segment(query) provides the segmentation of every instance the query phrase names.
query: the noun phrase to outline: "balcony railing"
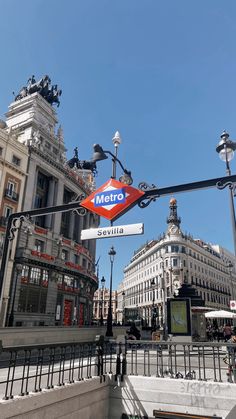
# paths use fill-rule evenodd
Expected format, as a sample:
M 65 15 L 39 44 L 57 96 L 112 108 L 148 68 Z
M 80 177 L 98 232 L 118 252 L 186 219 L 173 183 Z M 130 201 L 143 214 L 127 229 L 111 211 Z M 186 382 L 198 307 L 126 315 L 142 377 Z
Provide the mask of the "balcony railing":
M 12 200 L 17 202 L 19 199 L 19 194 L 14 191 L 7 189 L 6 188 L 4 196 L 11 199 Z

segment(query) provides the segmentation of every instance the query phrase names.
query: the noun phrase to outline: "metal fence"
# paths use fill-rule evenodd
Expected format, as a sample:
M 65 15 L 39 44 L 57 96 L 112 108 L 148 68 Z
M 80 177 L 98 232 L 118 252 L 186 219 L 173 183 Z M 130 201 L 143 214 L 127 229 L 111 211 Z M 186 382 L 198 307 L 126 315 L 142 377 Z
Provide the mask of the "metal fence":
M 22 397 L 30 392 L 39 392 L 43 389 L 48 389 L 97 376 L 104 378 L 106 374 L 111 374 L 122 381 L 125 375 L 153 376 L 161 378 L 196 380 L 218 382 L 227 382 L 236 383 L 235 353 L 233 344 L 210 343 L 187 343 L 134 341 L 122 339 L 105 341 L 101 338 L 95 342 L 45 345 L 38 345 L 23 347 L 8 347 L 0 350 L 0 398 L 7 400 L 17 395 Z

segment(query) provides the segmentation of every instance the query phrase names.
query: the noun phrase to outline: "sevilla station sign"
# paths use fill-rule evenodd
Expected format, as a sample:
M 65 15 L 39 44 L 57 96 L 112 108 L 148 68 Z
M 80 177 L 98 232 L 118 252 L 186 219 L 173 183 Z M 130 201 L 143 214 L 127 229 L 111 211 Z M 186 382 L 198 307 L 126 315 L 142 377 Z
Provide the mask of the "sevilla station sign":
M 109 180 L 79 204 L 92 212 L 93 212 L 111 221 L 113 221 L 117 219 L 126 212 L 134 206 L 139 199 L 144 195 L 144 192 L 130 186 L 122 183 L 114 179 L 109 179 Z

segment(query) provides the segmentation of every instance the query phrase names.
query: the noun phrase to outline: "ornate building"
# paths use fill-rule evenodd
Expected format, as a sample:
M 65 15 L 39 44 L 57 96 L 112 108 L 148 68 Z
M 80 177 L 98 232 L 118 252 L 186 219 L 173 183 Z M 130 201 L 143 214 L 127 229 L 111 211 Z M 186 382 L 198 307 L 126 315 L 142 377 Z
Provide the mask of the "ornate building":
M 4 243 L 6 226 L 9 215 L 17 211 L 21 211 L 23 200 L 23 195 L 27 173 L 28 149 L 20 143 L 16 141 L 16 138 L 13 132 L 7 128 L 7 125 L 4 121 L 0 120 L 0 195 L 1 199 L 0 212 L 0 257 L 2 256 L 3 244 Z M 4 290 L 1 301 L 0 308 L 2 304 L 2 311 L 4 312 L 7 306 L 9 297 L 9 291 L 10 281 L 5 281 L 3 288 Z M 16 240 L 12 244 L 7 267 L 7 278 L 11 277 L 15 252 Z M 2 324 L 3 320 L 0 315 L 0 324 Z
M 178 290 L 184 282 L 191 285 L 197 290 L 198 295 L 205 301 L 205 306 L 213 308 L 229 309 L 230 299 L 235 299 L 235 287 L 236 283 L 235 268 L 235 256 L 218 245 L 212 245 L 199 239 L 195 239 L 190 235 L 183 234 L 180 226 L 181 220 L 177 215 L 177 200 L 173 198 L 170 201 L 170 211 L 167 221 L 167 232 L 155 240 L 150 241 L 135 252 L 129 264 L 124 270 L 124 278 L 118 289 L 118 306 L 119 320 L 122 316 L 124 322 L 136 319 L 140 319 L 144 325 L 152 325 L 153 315 L 156 319 L 154 323 L 162 325 L 164 321 L 165 312 L 163 308 L 168 298 L 178 294 Z
M 102 287 L 97 290 L 94 294 L 93 305 L 93 319 L 95 322 L 100 324 L 104 322 L 105 324 L 107 321 L 108 312 L 109 304 L 110 290 Z M 112 321 L 116 323 L 117 321 L 117 291 L 112 291 Z
M 5 281 L 4 296 L 9 298 L 8 309 L 3 312 L 6 324 L 21 326 L 50 325 L 82 325 L 91 323 L 93 294 L 97 288 L 97 278 L 94 272 L 95 248 L 95 240 L 85 241 L 80 240 L 81 229 L 98 226 L 99 218 L 90 212 L 83 216 L 78 211 L 51 214 L 33 218 L 20 226 L 16 243 L 16 251 L 12 256 L 14 263 L 12 276 L 8 275 Z M 86 197 L 94 188 L 93 172 L 96 165 L 79 161 L 77 147 L 75 151 L 75 156 L 67 162 L 62 127 L 56 130 L 57 120 L 56 112 L 52 105 L 59 102 L 58 98 L 61 94 L 56 85 L 51 86 L 50 78 L 46 76 L 37 83 L 32 75 L 28 82 L 28 86 L 23 88 L 9 107 L 6 117 L 6 125 L 4 131 L 9 133 L 14 140 L 15 150 L 22 149 L 27 156 L 27 180 L 25 185 L 22 206 L 22 211 L 52 206 L 56 206 L 74 201 L 83 193 Z

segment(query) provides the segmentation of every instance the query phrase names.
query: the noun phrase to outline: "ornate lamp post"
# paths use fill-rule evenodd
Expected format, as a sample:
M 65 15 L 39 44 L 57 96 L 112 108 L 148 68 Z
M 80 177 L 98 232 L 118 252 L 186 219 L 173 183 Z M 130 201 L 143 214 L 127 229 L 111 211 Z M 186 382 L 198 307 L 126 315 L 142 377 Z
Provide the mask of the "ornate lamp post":
M 151 281 L 152 291 L 152 310 L 151 325 L 153 330 L 155 329 L 156 325 L 156 321 L 155 304 L 155 280 L 154 277 Z
M 116 253 L 116 252 L 113 245 L 108 253 L 108 254 L 110 258 L 111 269 L 110 274 L 110 285 L 109 304 L 108 310 L 107 325 L 106 335 L 107 337 L 111 337 L 113 336 L 112 325 L 112 285 L 113 267 L 114 260 Z
M 119 132 L 117 131 L 114 136 L 112 140 L 115 148 L 115 154 L 114 154 L 108 150 L 103 150 L 103 149 L 99 144 L 95 144 L 94 147 L 94 151 L 92 161 L 96 164 L 97 161 L 99 161 L 107 159 L 107 154 L 111 156 L 112 156 L 112 174 L 111 178 L 116 180 L 116 170 L 117 162 L 123 171 L 123 175 L 119 178 L 120 182 L 124 183 L 125 184 L 130 185 L 134 182 L 131 176 L 131 172 L 124 168 L 123 164 L 121 162 L 117 157 L 118 153 L 118 147 L 121 143 L 121 140 Z
M 125 325 L 125 291 L 123 291 L 122 294 L 122 324 Z
M 230 162 L 233 158 L 234 156 L 234 152 L 236 149 L 236 142 L 231 141 L 229 138 L 229 134 L 225 131 L 221 134 L 221 139 L 217 147 L 216 148 L 217 153 L 219 153 L 219 155 L 220 159 L 224 161 L 226 165 L 226 172 L 227 176 L 231 176 Z M 219 185 L 216 186 L 220 189 L 226 188 L 224 187 L 229 186 L 230 209 L 233 235 L 234 247 L 235 255 L 236 257 L 236 225 L 235 212 L 234 203 L 235 189 L 235 185 L 234 183 L 230 181 L 222 185 L 217 184 Z
M 103 310 L 104 294 L 104 290 L 105 280 L 104 275 L 101 280 L 102 287 L 101 288 L 101 293 L 100 308 L 100 325 L 103 326 Z

